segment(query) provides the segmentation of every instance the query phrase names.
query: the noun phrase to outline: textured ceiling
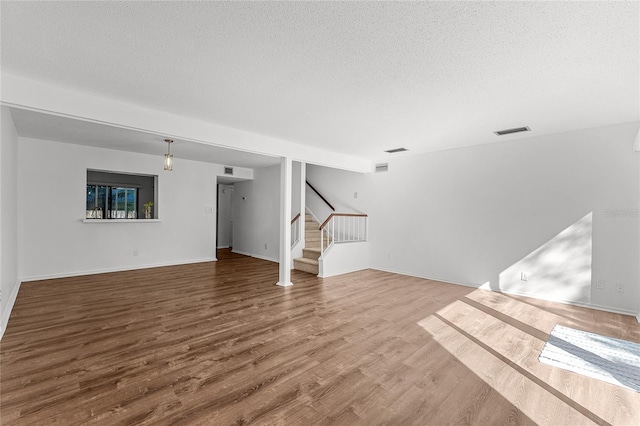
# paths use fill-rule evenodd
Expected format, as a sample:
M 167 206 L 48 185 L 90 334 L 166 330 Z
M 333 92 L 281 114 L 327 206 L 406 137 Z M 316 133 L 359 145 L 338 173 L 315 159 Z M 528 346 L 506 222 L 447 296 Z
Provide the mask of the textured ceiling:
M 494 130 L 527 125 L 534 131 L 527 136 L 640 120 L 640 93 L 639 2 L 126 2 L 1 2 L 1 70 L 45 82 L 309 145 L 372 159 L 383 158 L 385 149 L 403 146 L 416 153 L 497 141 Z

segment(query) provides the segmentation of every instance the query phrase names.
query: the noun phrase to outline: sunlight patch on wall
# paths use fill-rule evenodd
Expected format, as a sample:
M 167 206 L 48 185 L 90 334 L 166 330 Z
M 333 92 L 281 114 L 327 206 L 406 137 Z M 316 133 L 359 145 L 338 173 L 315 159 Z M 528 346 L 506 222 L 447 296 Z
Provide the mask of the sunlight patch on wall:
M 551 300 L 590 303 L 591 295 L 592 257 L 592 213 L 589 213 L 522 259 L 500 273 L 499 278 L 499 291 L 533 296 Z M 527 281 L 522 280 L 523 271 L 527 276 Z

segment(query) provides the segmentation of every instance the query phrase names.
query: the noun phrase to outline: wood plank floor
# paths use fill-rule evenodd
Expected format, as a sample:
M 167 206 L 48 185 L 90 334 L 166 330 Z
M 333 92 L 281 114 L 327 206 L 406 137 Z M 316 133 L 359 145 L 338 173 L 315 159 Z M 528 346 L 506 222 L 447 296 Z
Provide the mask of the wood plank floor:
M 293 270 L 293 288 L 276 287 L 278 268 L 274 263 L 223 252 L 217 262 L 23 283 L 1 347 L 0 377 L 1 425 L 148 424 L 222 425 L 229 424 L 396 424 L 511 424 L 640 424 L 640 394 L 539 363 L 536 359 L 555 323 L 640 342 L 640 328 L 635 318 L 370 270 L 324 280 Z

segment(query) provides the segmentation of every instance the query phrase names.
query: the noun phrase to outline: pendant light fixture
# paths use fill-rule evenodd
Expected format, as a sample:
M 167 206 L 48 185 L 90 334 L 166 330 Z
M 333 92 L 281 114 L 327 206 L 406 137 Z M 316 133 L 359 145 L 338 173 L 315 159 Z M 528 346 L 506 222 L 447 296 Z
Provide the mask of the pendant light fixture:
M 171 171 L 172 171 L 173 161 L 173 156 L 170 152 L 170 147 L 173 142 L 173 140 L 169 139 L 165 139 L 165 143 L 166 141 L 168 145 L 168 150 L 164 157 L 164 170 Z

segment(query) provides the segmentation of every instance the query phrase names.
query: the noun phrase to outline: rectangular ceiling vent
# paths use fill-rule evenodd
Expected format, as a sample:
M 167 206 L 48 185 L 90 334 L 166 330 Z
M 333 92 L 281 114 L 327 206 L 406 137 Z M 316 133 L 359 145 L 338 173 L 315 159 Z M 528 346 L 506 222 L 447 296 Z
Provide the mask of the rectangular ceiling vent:
M 233 175 L 233 169 L 234 168 L 225 166 L 224 169 L 224 174 L 227 175 Z
M 522 127 L 507 129 L 493 132 L 498 136 L 505 135 L 522 132 L 526 132 L 532 130 L 527 126 L 523 127 Z
M 396 153 L 408 151 L 406 148 L 400 147 L 401 148 L 397 148 L 383 151 L 391 154 L 393 153 Z
M 376 164 L 375 167 L 375 173 L 388 172 L 388 163 L 383 163 L 379 164 Z

